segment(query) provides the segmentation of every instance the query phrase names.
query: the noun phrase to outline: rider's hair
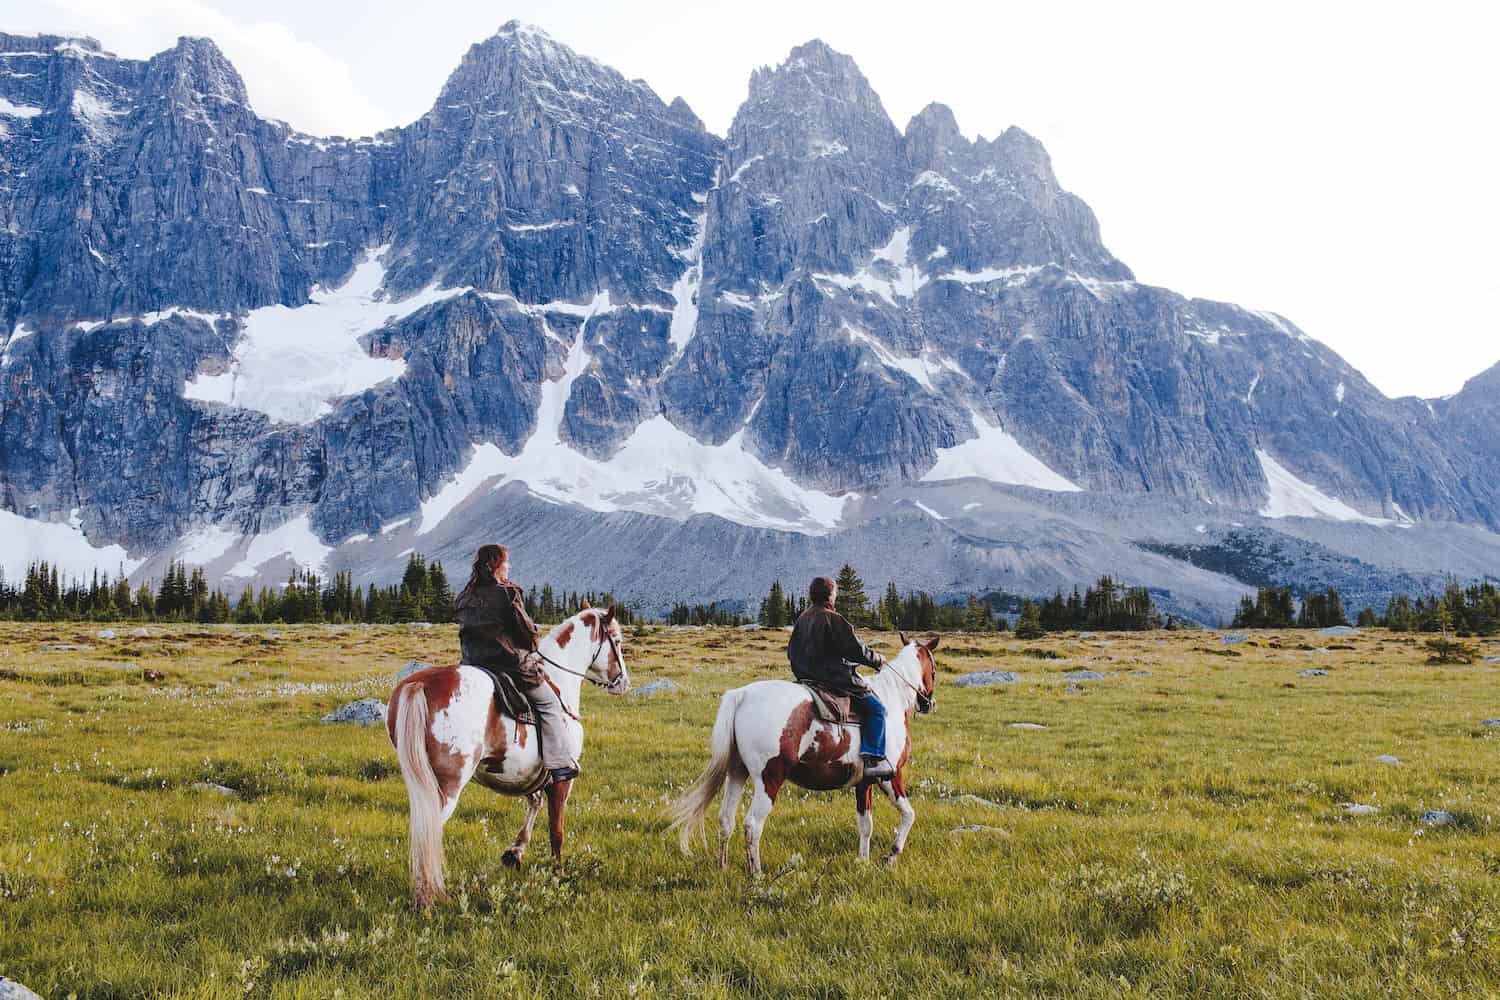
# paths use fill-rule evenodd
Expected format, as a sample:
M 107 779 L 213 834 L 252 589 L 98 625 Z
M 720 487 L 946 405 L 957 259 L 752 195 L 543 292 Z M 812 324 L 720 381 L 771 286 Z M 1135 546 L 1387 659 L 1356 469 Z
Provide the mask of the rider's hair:
M 836 583 L 832 578 L 825 576 L 818 576 L 813 579 L 809 587 L 809 599 L 811 603 L 819 605 L 826 604 L 835 590 Z
M 469 590 L 494 583 L 494 572 L 497 567 L 507 561 L 508 551 L 505 546 L 496 544 L 486 544 L 479 547 L 474 558 L 470 577 L 464 589 Z

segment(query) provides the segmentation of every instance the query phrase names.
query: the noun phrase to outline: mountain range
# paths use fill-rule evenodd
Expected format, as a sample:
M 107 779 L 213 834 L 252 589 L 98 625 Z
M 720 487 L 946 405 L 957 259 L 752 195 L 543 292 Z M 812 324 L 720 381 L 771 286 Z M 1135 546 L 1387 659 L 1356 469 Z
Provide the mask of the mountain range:
M 190 38 L 146 61 L 117 58 L 91 39 L 0 34 L 0 530 L 7 574 L 44 557 L 74 572 L 118 566 L 142 579 L 183 558 L 229 586 L 283 580 L 295 564 L 384 582 L 411 549 L 461 566 L 480 540 L 510 540 L 520 577 L 614 590 L 639 603 L 751 599 L 777 574 L 793 579 L 850 559 L 870 579 L 935 590 L 1039 592 L 1109 572 L 1156 589 L 1167 606 L 1209 621 L 1253 583 L 1191 553 L 1260 544 L 1289 583 L 1313 575 L 1364 596 L 1500 571 L 1500 364 L 1446 400 L 1387 399 L 1343 359 L 1284 317 L 1143 285 L 1106 247 L 1091 209 L 1059 185 L 1043 145 L 1021 129 L 969 140 L 948 108 L 932 103 L 899 130 L 852 59 L 815 40 L 756 72 L 726 137 L 712 135 L 689 108 L 515 21 L 470 49 L 422 119 L 363 139 L 309 136 L 253 112 L 242 79 L 210 40 Z

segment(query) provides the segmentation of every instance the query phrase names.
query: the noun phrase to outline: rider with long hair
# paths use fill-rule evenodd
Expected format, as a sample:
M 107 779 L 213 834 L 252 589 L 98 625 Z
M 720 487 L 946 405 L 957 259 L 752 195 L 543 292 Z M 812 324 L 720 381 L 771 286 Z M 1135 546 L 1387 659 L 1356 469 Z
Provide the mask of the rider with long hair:
M 522 588 L 510 580 L 508 549 L 500 544 L 485 544 L 478 548 L 467 584 L 455 600 L 455 618 L 460 625 L 462 663 L 509 675 L 531 705 L 540 731 L 540 749 L 543 765 L 558 784 L 576 777 L 580 772 L 569 746 L 562 703 L 558 693 L 547 677 L 537 647 L 538 629 L 526 612 Z

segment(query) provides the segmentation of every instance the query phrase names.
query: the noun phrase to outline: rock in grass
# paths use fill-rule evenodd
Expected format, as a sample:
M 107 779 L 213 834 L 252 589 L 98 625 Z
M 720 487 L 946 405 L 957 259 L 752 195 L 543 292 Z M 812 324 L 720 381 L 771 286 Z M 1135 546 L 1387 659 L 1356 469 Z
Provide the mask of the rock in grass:
M 1093 639 L 1097 637 L 1096 633 L 1087 631 L 1078 633 L 1077 638 L 1081 640 L 1088 639 Z
M 1371 815 L 1378 812 L 1378 808 L 1372 805 L 1349 802 L 1340 803 L 1339 808 L 1348 815 L 1359 816 Z
M 145 638 L 151 636 L 153 633 L 148 629 L 143 627 L 139 627 L 129 631 L 129 636 L 132 638 Z
M 657 678 L 629 692 L 632 697 L 647 697 L 666 692 L 677 690 L 679 686 L 669 678 Z
M 112 640 L 116 638 L 116 633 L 113 629 L 105 628 L 100 630 L 96 633 L 97 637 L 102 640 Z
M 266 638 L 275 639 L 281 638 L 283 634 L 280 630 L 274 629 L 270 629 L 265 634 Z
M 1328 676 L 1328 671 L 1324 669 L 1315 669 L 1309 669 L 1299 670 L 1297 673 L 1298 676 L 1307 677 L 1319 677 Z
M 1425 811 L 1420 817 L 1422 824 L 1430 826 L 1443 826 L 1451 824 L 1454 820 L 1454 816 L 1449 811 L 1438 809 Z
M 1334 626 L 1320 630 L 1319 635 L 1324 636 L 1352 636 L 1361 634 L 1358 628 L 1347 626 Z
M 434 664 L 424 661 L 410 661 L 397 671 L 394 676 L 394 680 L 398 682 L 415 673 L 425 669 L 431 668 Z
M 235 789 L 216 783 L 200 781 L 196 782 L 191 785 L 192 790 L 199 792 L 207 792 L 231 798 L 238 797 L 238 793 Z
M 320 719 L 323 724 L 350 723 L 361 725 L 375 725 L 384 723 L 385 719 L 386 704 L 374 698 L 365 698 L 344 705 Z
M 1109 675 L 1101 672 L 1089 670 L 1078 670 L 1076 671 L 1071 671 L 1062 675 L 1062 679 L 1066 681 L 1076 681 L 1097 680 L 1106 679 Z
M 423 621 L 425 622 L 412 622 L 408 624 L 410 628 L 418 630 L 427 630 L 433 627 L 432 623 Z
M 1143 677 L 1148 677 L 1153 675 L 1151 670 L 1138 670 L 1130 672 L 1132 676 Z
M 90 651 L 96 648 L 92 645 L 86 644 L 62 643 L 53 643 L 41 647 L 46 651 Z
M 1487 656 L 1483 658 L 1483 662 L 1490 663 L 1500 663 L 1500 656 Z
M 1404 763 L 1400 759 L 1392 755 L 1386 754 L 1382 754 L 1373 759 L 1377 762 L 1394 766 L 1400 766 Z
M 21 984 L 6 977 L 0 976 L 0 1000 L 42 1000 L 39 996 Z
M 1013 722 L 1008 725 L 1013 728 L 1031 731 L 1044 730 L 1048 728 L 1046 725 L 1029 722 Z
M 1500 718 L 1482 719 L 1480 724 L 1487 727 L 1500 727 Z
M 1010 671 L 976 671 L 964 675 L 955 682 L 956 686 L 962 687 L 981 686 L 991 686 L 1015 683 L 1020 680 L 1020 675 Z
M 1227 634 L 1221 637 L 1221 642 L 1230 645 L 1241 644 L 1248 641 L 1248 636 L 1241 634 Z

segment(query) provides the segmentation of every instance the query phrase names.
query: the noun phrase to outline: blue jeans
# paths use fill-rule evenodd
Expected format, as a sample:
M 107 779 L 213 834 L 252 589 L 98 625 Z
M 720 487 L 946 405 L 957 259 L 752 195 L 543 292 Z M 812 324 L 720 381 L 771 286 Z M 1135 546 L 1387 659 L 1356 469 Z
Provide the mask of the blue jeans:
M 867 693 L 862 695 L 851 695 L 851 707 L 861 716 L 861 736 L 860 755 L 866 757 L 885 758 L 885 710 L 883 705 L 875 695 Z

